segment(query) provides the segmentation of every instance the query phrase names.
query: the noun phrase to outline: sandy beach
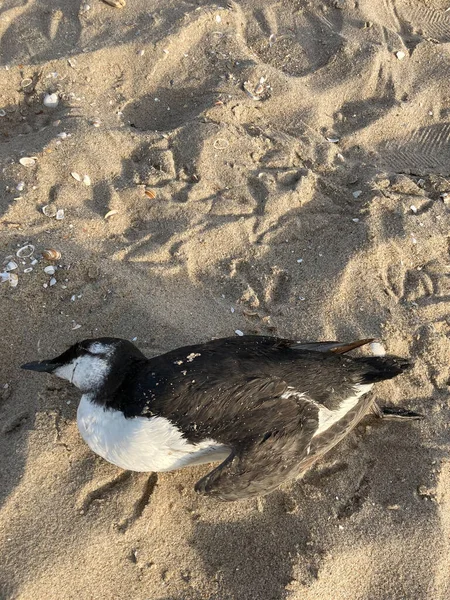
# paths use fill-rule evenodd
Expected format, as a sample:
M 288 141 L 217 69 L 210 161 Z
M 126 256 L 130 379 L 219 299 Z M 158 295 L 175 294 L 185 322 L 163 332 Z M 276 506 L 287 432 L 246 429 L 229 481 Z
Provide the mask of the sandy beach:
M 3 0 L 0 9 L 0 236 L 2 337 L 0 348 L 0 594 L 1 600 L 446 600 L 450 597 L 450 283 L 450 14 L 448 0 L 240 0 L 215 4 L 207 0 L 129 0 L 122 10 L 99 0 Z M 192 488 L 209 466 L 156 475 L 125 472 L 94 455 L 80 437 L 75 423 L 79 393 L 58 379 L 19 370 L 21 363 L 55 356 L 77 340 L 104 335 L 130 339 L 149 356 L 186 344 L 232 335 L 237 331 L 305 340 L 378 338 L 389 352 L 412 359 L 413 370 L 373 389 L 378 402 L 404 406 L 427 416 L 415 423 L 384 422 L 368 417 L 306 476 L 261 499 L 223 504 L 197 496 Z M 45 259 L 50 249 L 60 258 Z

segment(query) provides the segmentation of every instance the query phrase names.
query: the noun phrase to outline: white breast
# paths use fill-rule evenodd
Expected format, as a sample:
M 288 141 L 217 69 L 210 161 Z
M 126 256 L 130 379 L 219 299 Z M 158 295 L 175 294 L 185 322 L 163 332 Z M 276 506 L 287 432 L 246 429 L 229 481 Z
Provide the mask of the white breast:
M 86 393 L 81 399 L 77 414 L 77 424 L 82 437 L 93 451 L 108 461 L 124 469 L 142 472 L 175 470 L 182 467 L 224 460 L 230 453 L 230 449 L 212 440 L 204 440 L 197 444 L 190 443 L 182 435 L 181 431 L 168 420 L 162 417 L 143 417 L 125 418 L 121 411 L 106 409 L 91 400 Z
M 320 435 L 345 416 L 351 409 L 355 407 L 361 397 L 367 393 L 372 389 L 373 384 L 361 384 L 356 386 L 355 387 L 355 394 L 343 400 L 338 408 L 334 410 L 328 410 L 324 405 L 319 405 L 319 425 L 313 437 Z

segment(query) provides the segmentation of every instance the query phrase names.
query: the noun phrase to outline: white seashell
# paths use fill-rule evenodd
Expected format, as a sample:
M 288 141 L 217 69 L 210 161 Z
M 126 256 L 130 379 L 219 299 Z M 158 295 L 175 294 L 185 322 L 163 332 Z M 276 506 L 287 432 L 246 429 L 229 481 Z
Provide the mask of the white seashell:
M 35 165 L 36 163 L 36 159 L 33 157 L 22 157 L 19 161 L 20 164 L 26 167 L 31 167 Z
M 54 93 L 50 94 L 46 94 L 44 97 L 43 103 L 45 107 L 50 108 L 55 108 L 57 107 L 59 103 L 59 99 L 58 94 Z
M 10 273 L 9 280 L 10 286 L 13 287 L 17 287 L 18 283 L 18 275 L 14 273 Z
M 326 138 L 328 142 L 333 143 L 338 143 L 340 140 L 340 138 L 334 137 L 328 137 Z
M 72 330 L 76 330 L 82 327 L 80 326 L 82 325 L 75 323 L 74 323 L 72 327 Z
M 303 259 L 297 259 L 297 263 L 301 264 L 303 261 Z
M 6 112 L 4 109 L 0 109 L 0 117 L 5 117 L 7 113 Z
M 10 280 L 10 273 L 8 272 L 0 272 L 0 283 L 2 283 Z
M 371 342 L 369 346 L 371 351 L 374 356 L 384 356 L 386 355 L 386 351 L 383 345 L 379 342 Z
M 54 275 L 55 271 L 56 273 L 56 268 L 54 266 L 50 265 L 44 268 L 44 272 L 49 275 Z
M 57 213 L 57 210 L 55 206 L 51 204 L 49 205 L 45 205 L 42 209 L 43 214 L 48 217 L 51 218 L 55 217 Z
M 91 180 L 90 178 L 86 173 L 83 178 L 83 182 L 86 186 L 90 186 L 91 184 Z
M 20 192 L 24 190 L 25 186 L 25 182 L 22 181 L 18 183 L 16 187 L 16 190 Z
M 25 258 L 29 257 L 34 253 L 35 249 L 34 245 L 28 244 L 19 249 L 16 253 L 16 256 L 20 258 Z
M 359 218 L 353 218 L 352 221 L 356 223 L 360 222 L 359 221 Z
M 92 125 L 97 128 L 100 127 L 101 123 L 100 119 L 96 118 L 95 117 L 92 121 Z
M 108 211 L 104 217 L 104 219 L 107 219 L 114 215 L 118 214 L 119 211 L 114 209 L 115 210 L 110 210 L 109 213 Z
M 23 272 L 25 273 L 29 273 L 33 271 L 33 267 L 28 267 L 26 268 L 25 268 Z
M 9 261 L 6 266 L 5 269 L 6 271 L 10 271 L 14 270 L 18 268 L 18 264 L 14 261 Z
M 56 278 L 52 277 L 49 282 L 49 285 L 52 286 L 56 285 L 57 281 Z
M 355 199 L 360 197 L 362 193 L 362 190 L 358 190 L 354 192 L 353 191 L 353 196 Z
M 418 210 L 416 206 L 415 205 L 411 205 L 410 208 L 410 209 L 415 215 L 418 211 Z
M 404 59 L 406 55 L 405 52 L 401 51 L 398 51 L 395 53 L 398 60 L 402 60 Z
M 80 182 L 81 182 L 82 179 L 80 175 L 76 172 L 71 172 L 71 176 L 76 180 Z
M 63 220 L 65 215 L 64 214 L 64 209 L 58 209 L 56 213 L 56 220 Z
M 237 329 L 236 331 L 235 329 L 235 334 L 239 336 L 244 336 L 244 334 L 241 330 Z

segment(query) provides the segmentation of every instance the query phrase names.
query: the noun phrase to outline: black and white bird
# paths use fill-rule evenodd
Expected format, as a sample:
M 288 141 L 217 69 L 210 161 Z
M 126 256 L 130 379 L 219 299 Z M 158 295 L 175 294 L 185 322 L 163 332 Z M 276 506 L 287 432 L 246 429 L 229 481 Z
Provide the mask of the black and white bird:
M 266 336 L 245 336 L 237 338 L 225 338 L 180 348 L 152 358 L 145 357 L 131 342 L 116 338 L 89 339 L 77 343 L 56 358 L 26 364 L 21 368 L 51 373 L 74 384 L 83 393 L 76 416 L 80 433 L 91 449 L 106 460 L 124 469 L 143 472 L 169 471 L 192 465 L 221 461 L 219 465 L 197 482 L 195 487 L 198 492 L 229 501 L 267 494 L 284 482 L 302 474 L 321 456 L 339 442 L 371 410 L 379 415 L 407 418 L 421 418 L 418 414 L 401 408 L 379 409 L 369 393 L 375 383 L 395 377 L 410 367 L 408 361 L 394 356 L 350 358 L 344 354 L 373 340 L 363 340 L 350 343 L 328 342 L 304 343 Z

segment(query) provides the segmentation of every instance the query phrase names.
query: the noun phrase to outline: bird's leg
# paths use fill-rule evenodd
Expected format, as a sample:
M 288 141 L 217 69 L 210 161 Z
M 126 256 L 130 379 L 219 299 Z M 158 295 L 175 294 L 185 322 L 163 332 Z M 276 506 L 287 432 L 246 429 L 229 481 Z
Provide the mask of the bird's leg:
M 373 406 L 373 411 L 376 416 L 383 419 L 388 420 L 420 420 L 425 417 L 421 414 L 401 407 L 385 406 L 379 406 L 376 402 Z

